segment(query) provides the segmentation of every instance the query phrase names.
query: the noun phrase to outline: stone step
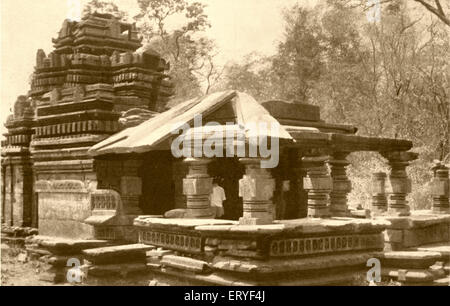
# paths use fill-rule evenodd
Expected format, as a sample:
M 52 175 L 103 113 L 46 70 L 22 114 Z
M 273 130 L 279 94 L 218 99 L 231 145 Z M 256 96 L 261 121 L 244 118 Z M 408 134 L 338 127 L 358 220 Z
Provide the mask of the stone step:
M 420 269 L 424 269 L 428 268 L 438 261 L 442 260 L 442 255 L 438 252 L 416 251 L 394 251 L 390 252 L 385 252 L 380 255 L 381 264 L 385 267 L 404 268 L 406 269 L 411 268 Z
M 450 277 L 448 276 L 443 278 L 437 279 L 433 282 L 434 287 L 435 286 L 450 286 Z
M 90 276 L 99 277 L 118 276 L 122 276 L 126 277 L 128 274 L 137 273 L 147 273 L 146 263 L 119 263 L 121 264 L 114 263 L 116 264 L 94 265 L 85 265 L 81 266 L 82 271 L 87 271 L 86 275 L 89 279 Z
M 113 242 L 106 240 L 79 240 L 63 238 L 59 238 L 43 236 L 36 236 L 29 242 L 32 243 L 37 244 L 41 247 L 47 250 L 53 254 L 62 255 L 79 254 L 82 250 L 87 249 L 109 246 Z
M 381 268 L 381 274 L 383 278 L 391 278 L 396 280 L 402 283 L 406 283 L 413 284 L 413 283 L 420 284 L 431 283 L 437 278 L 436 274 L 431 271 L 424 269 L 411 269 L 405 270 L 407 269 L 385 268 Z
M 197 273 L 206 273 L 211 271 L 211 267 L 207 262 L 186 257 L 171 255 L 165 255 L 161 261 L 162 266 L 168 266 L 170 267 Z
M 415 248 L 415 250 L 426 252 L 437 252 L 441 254 L 446 260 L 446 261 L 450 261 L 450 242 L 446 242 L 448 243 L 439 243 L 435 244 L 425 245 Z
M 87 249 L 82 252 L 86 259 L 90 262 L 95 265 L 100 264 L 108 264 L 130 262 L 136 262 L 140 261 L 145 264 L 146 256 L 146 252 L 150 250 L 155 249 L 155 247 L 151 245 L 139 244 L 126 244 L 128 245 L 123 245 L 106 247 Z

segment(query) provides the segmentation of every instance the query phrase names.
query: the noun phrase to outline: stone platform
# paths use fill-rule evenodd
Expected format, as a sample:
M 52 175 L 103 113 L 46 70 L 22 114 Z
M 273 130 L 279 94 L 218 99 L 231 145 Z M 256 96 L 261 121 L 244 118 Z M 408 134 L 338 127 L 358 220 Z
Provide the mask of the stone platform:
M 435 214 L 431 211 L 423 210 L 412 211 L 410 216 L 400 217 L 391 217 L 385 216 L 377 217 L 376 220 L 384 220 L 390 222 L 385 233 L 385 247 L 387 251 L 397 251 L 428 244 L 446 242 L 450 242 L 450 214 Z
M 283 220 L 267 225 L 240 225 L 235 221 L 207 219 L 168 219 L 140 217 L 135 220 L 134 224 L 139 234 L 139 242 L 158 247 L 157 249 L 147 252 L 147 266 L 152 273 L 181 278 L 196 284 L 225 285 L 327 285 L 352 283 L 359 274 L 367 270 L 366 265 L 368 258 L 379 257 L 384 245 L 382 232 L 390 223 L 378 220 L 342 218 Z

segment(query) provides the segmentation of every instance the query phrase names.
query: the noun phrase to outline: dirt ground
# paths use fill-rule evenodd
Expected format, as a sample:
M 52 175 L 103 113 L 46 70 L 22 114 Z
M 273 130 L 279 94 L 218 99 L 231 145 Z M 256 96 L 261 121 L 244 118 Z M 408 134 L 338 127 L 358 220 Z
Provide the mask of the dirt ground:
M 19 248 L 9 246 L 5 244 L 1 244 L 1 286 L 55 286 L 54 284 L 39 280 L 39 274 L 47 268 L 46 264 L 40 262 L 36 260 L 25 259 L 24 261 L 20 259 L 20 254 L 25 254 L 24 250 Z

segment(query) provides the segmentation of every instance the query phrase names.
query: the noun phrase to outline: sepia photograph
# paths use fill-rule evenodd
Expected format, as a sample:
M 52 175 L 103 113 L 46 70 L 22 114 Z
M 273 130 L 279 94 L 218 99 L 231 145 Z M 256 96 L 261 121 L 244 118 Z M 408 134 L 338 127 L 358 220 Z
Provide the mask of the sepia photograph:
M 297 287 L 450 286 L 450 0 L 0 0 L 1 240 L 1 286 L 132 287 L 171 287 L 174 302 L 200 302 L 212 304 L 249 303 L 263 304 L 298 294 Z M 165 291 L 148 291 L 157 296 Z

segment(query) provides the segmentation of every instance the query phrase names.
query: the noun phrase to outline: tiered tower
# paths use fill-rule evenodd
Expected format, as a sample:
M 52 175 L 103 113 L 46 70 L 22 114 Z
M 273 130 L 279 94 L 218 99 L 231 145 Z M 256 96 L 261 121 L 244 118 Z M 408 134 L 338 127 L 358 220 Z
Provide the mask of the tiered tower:
M 91 214 L 91 193 L 97 189 L 97 179 L 94 169 L 94 161 L 87 154 L 87 150 L 95 144 L 120 130 L 119 119 L 123 113 L 131 109 L 140 109 L 154 113 L 165 110 L 165 106 L 174 91 L 174 87 L 167 73 L 169 66 L 161 56 L 152 50 L 140 51 L 141 42 L 135 25 L 122 22 L 112 15 L 95 13 L 86 16 L 79 22 L 65 20 L 57 38 L 53 40 L 55 49 L 47 56 L 42 49 L 37 51 L 36 65 L 28 98 L 34 106 L 35 117 L 30 119 L 33 123 L 34 135 L 31 143 L 25 144 L 25 148 L 30 150 L 33 163 L 34 190 L 29 192 L 34 199 L 29 211 L 38 211 L 37 216 L 40 234 L 46 235 L 83 238 L 92 236 L 92 227 L 82 222 Z M 9 191 L 6 183 L 2 190 L 6 196 Z

